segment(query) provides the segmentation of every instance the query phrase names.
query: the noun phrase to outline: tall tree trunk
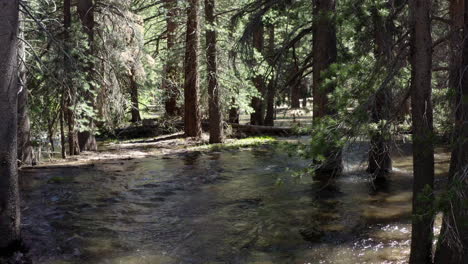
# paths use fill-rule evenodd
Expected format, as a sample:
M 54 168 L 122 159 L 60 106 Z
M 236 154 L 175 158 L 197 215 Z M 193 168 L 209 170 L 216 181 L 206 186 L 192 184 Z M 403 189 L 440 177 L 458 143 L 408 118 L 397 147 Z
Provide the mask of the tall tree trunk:
M 176 56 L 176 52 L 174 50 L 176 43 L 176 37 L 178 25 L 176 19 L 178 14 L 177 5 L 177 0 L 165 0 L 165 7 L 167 11 L 166 19 L 167 27 L 167 48 L 168 56 L 165 63 L 165 73 L 164 78 L 162 84 L 162 89 L 165 94 L 165 111 L 168 116 L 173 116 L 177 115 L 178 110 L 177 105 L 177 101 L 179 96 L 178 79 L 177 80 L 178 72 L 178 65 Z
M 219 94 L 218 72 L 217 65 L 217 34 L 215 30 L 216 26 L 215 11 L 216 5 L 215 0 L 205 0 L 205 10 L 206 22 L 209 27 L 206 32 L 207 58 L 208 81 L 209 107 L 210 138 L 210 143 L 221 143 L 223 140 L 223 123 Z
M 64 48 L 65 52 L 64 57 L 64 69 L 66 78 L 65 85 L 69 89 L 64 89 L 65 95 L 66 112 L 66 116 L 68 128 L 68 136 L 69 156 L 79 155 L 80 151 L 78 140 L 78 133 L 76 132 L 75 121 L 75 110 L 74 112 L 76 101 L 76 87 L 70 79 L 71 67 L 70 69 L 71 62 L 70 43 L 71 12 L 71 0 L 64 0 L 64 8 L 63 12 L 64 18 Z
M 272 77 L 268 84 L 267 88 L 266 109 L 266 114 L 265 118 L 264 125 L 269 126 L 274 126 L 275 108 L 274 108 L 276 93 L 276 82 L 275 73 L 272 73 Z M 273 67 L 274 63 L 275 55 L 275 24 L 269 24 L 267 28 L 268 28 L 268 57 L 267 57 L 270 67 Z
M 19 41 L 18 45 L 19 69 L 19 82 L 18 107 L 18 159 L 22 165 L 32 165 L 33 159 L 33 149 L 30 138 L 30 123 L 28 107 L 28 90 L 26 84 L 27 79 L 26 76 L 27 72 L 25 63 L 26 61 L 25 45 L 23 41 Z M 23 39 L 24 34 L 23 31 L 24 23 L 20 22 L 20 39 Z M 24 19 L 20 14 L 20 21 Z
M 87 51 L 88 60 L 85 63 L 85 70 L 87 74 L 87 79 L 89 86 L 89 91 L 85 91 L 85 95 L 86 99 L 93 109 L 95 108 L 94 96 L 92 92 L 95 88 L 93 84 L 94 65 L 92 57 L 94 56 L 94 29 L 95 25 L 94 14 L 94 9 L 93 0 L 79 0 L 77 5 L 77 9 L 81 22 L 88 37 L 88 43 L 89 47 Z M 78 134 L 79 144 L 81 151 L 97 151 L 97 145 L 94 133 L 94 122 L 93 117 L 88 117 L 89 121 L 89 129 Z
M 264 99 L 266 87 L 265 86 L 264 76 L 257 74 L 253 80 L 255 87 L 256 87 L 260 97 L 256 97 L 252 98 L 251 107 L 255 110 L 251 115 L 251 125 L 264 125 L 264 120 L 265 110 Z M 263 22 L 259 22 L 261 23 L 255 28 L 255 32 L 253 34 L 253 45 L 255 50 L 263 55 L 264 43 L 264 27 Z
M 198 70 L 199 66 L 199 60 L 198 56 L 199 48 L 199 0 L 189 0 L 189 6 L 187 12 L 186 52 L 185 55 L 185 83 L 184 87 L 185 103 L 184 121 L 185 125 L 185 133 L 187 137 L 200 137 L 202 132 L 201 129 L 201 122 L 199 106 L 199 74 Z
M 18 184 L 17 155 L 17 131 L 18 119 L 17 115 L 18 87 L 18 39 L 17 37 L 19 25 L 19 0 L 0 0 L 0 48 L 0 89 L 0 119 L 2 123 L 0 126 L 0 238 L 0 255 L 11 253 L 12 248 L 20 239 L 20 208 Z
M 313 114 L 314 122 L 319 120 L 328 115 L 334 114 L 334 109 L 330 107 L 327 96 L 335 90 L 335 84 L 331 82 L 324 85 L 325 78 L 330 75 L 329 69 L 332 64 L 336 62 L 337 58 L 337 45 L 335 21 L 332 17 L 335 11 L 335 0 L 314 0 L 313 42 Z M 315 171 L 315 177 L 322 181 L 328 181 L 341 173 L 342 169 L 342 162 L 341 149 L 334 148 L 334 142 L 330 142 L 328 149 L 324 152 L 325 159 Z
M 413 135 L 413 165 L 414 171 L 413 194 L 413 212 L 410 263 L 414 264 L 419 263 L 432 263 L 433 212 L 434 158 L 433 135 L 433 115 L 431 95 L 432 43 L 430 13 L 431 1 L 425 0 L 410 0 L 410 7 L 411 33 L 411 55 L 412 77 L 411 89 L 412 109 Z
M 468 44 L 465 39 L 468 35 L 468 1 L 460 0 L 451 0 L 450 7 L 452 25 L 450 75 L 450 87 L 455 95 L 454 109 L 455 115 L 455 124 L 451 165 L 449 175 L 449 191 L 455 194 L 450 201 L 451 206 L 446 207 L 451 209 L 444 212 L 443 222 L 435 257 L 435 264 L 445 264 L 468 263 L 468 228 L 466 224 L 468 221 L 468 211 L 466 207 L 466 197 L 468 197 L 468 103 L 468 75 L 465 70 L 468 66 Z
M 386 175 L 392 170 L 392 162 L 390 154 L 390 139 L 388 123 L 391 105 L 391 84 L 377 91 L 372 107 L 371 105 L 371 118 L 372 122 L 378 124 L 379 130 L 374 132 L 371 136 L 368 164 L 368 172 L 372 174 L 374 179 L 378 181 L 382 181 L 386 179 Z M 392 32 L 389 28 L 393 21 L 387 21 L 386 23 L 380 15 L 377 7 L 372 8 L 372 13 L 374 28 L 374 37 L 376 46 L 375 53 L 377 58 L 384 63 L 392 59 L 392 53 L 391 49 L 392 45 Z
M 135 74 L 135 71 L 132 67 L 131 73 L 129 77 L 130 81 L 130 86 L 131 106 L 131 113 L 132 119 L 131 117 L 131 122 L 134 123 L 141 121 L 141 117 L 139 107 L 139 96 L 138 85 Z
M 331 17 L 335 11 L 335 0 L 315 0 L 314 10 L 313 41 L 313 70 L 313 98 L 314 102 L 313 107 L 313 113 L 314 119 L 319 119 L 334 112 L 332 110 L 329 105 L 327 96 L 336 88 L 333 83 L 325 85 L 323 83 L 326 77 L 328 71 L 331 64 L 335 63 L 337 58 L 337 44 L 335 24 Z

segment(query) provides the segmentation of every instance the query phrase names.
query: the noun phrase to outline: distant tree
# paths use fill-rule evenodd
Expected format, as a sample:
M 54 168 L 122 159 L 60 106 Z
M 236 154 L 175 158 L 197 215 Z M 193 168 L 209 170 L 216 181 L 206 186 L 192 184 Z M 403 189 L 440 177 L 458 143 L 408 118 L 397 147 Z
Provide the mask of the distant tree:
M 130 81 L 130 86 L 131 108 L 131 122 L 134 123 L 141 121 L 141 118 L 139 106 L 139 93 L 138 82 L 136 78 L 136 75 L 134 67 L 131 68 L 129 77 Z
M 250 122 L 253 125 L 264 125 L 265 107 L 264 98 L 266 93 L 266 89 L 264 77 L 262 74 L 256 73 L 254 75 L 253 82 L 258 91 L 259 95 L 252 98 L 251 105 L 254 111 L 251 115 Z M 263 21 L 259 21 L 259 23 L 254 29 L 252 38 L 253 42 L 253 47 L 258 53 L 263 55 L 264 51 L 264 33 L 265 29 Z
M 168 116 L 175 116 L 178 110 L 177 107 L 177 101 L 179 96 L 178 79 L 178 64 L 175 50 L 178 25 L 177 18 L 178 13 L 177 0 L 165 0 L 166 17 L 166 21 L 167 51 L 168 55 L 166 59 L 164 69 L 164 73 L 162 85 L 162 89 L 165 93 L 165 111 Z

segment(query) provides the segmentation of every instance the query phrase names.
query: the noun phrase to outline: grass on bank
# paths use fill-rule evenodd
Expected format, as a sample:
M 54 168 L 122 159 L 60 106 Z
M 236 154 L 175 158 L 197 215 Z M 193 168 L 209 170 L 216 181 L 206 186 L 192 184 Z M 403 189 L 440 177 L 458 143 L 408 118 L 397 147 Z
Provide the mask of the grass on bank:
M 206 144 L 193 147 L 189 148 L 190 150 L 201 151 L 213 151 L 240 150 L 238 149 L 257 147 L 270 144 L 274 144 L 278 142 L 276 138 L 269 136 L 258 136 L 254 137 L 250 137 L 242 139 L 228 139 L 225 143 L 215 144 Z

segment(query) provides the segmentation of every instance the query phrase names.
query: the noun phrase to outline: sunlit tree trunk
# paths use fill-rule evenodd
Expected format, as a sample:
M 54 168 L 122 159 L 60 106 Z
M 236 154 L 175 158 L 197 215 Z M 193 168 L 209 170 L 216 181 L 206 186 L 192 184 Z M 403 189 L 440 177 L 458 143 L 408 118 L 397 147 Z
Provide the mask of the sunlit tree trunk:
M 33 150 L 30 137 L 30 123 L 28 107 L 28 91 L 26 83 L 27 79 L 26 76 L 27 72 L 25 63 L 26 61 L 25 44 L 23 40 L 19 40 L 18 46 L 19 68 L 19 82 L 18 107 L 18 160 L 20 160 L 22 165 L 31 165 L 33 161 Z M 25 23 L 21 22 L 20 27 L 20 39 L 24 38 L 23 28 Z M 20 14 L 20 20 L 22 21 L 24 19 Z
M 216 5 L 215 0 L 205 0 L 205 17 L 208 28 L 206 31 L 207 59 L 208 80 L 209 108 L 210 138 L 210 143 L 221 143 L 223 140 L 223 122 L 219 94 L 219 90 L 217 62 L 217 39 L 216 26 L 215 11 Z
M 19 0 L 0 0 L 0 90 L 0 191 L 0 255 L 6 254 L 13 249 L 14 244 L 20 240 L 20 209 L 18 183 L 17 156 L 17 129 L 18 121 L 17 117 L 18 85 L 18 39 L 17 37 L 19 25 Z
M 414 173 L 413 192 L 413 209 L 410 263 L 413 264 L 419 263 L 424 264 L 432 262 L 433 216 L 434 157 L 433 136 L 433 114 L 431 96 L 432 45 L 430 11 L 431 1 L 425 0 L 409 0 L 410 8 L 411 58 L 410 58 L 412 70 L 411 88 L 413 145 L 413 169 Z
M 450 48 L 451 46 L 450 76 L 449 85 L 455 96 L 454 106 L 455 118 L 455 124 L 452 155 L 449 177 L 449 191 L 454 193 L 450 200 L 450 206 L 447 206 L 448 210 L 444 212 L 443 224 L 435 257 L 435 264 L 445 264 L 468 263 L 468 228 L 466 224 L 468 221 L 468 211 L 466 207 L 466 199 L 468 196 L 468 103 L 468 75 L 465 70 L 468 66 L 468 43 L 465 42 L 468 35 L 468 1 L 460 0 L 451 0 L 450 5 L 452 34 Z
M 177 76 L 178 66 L 176 54 L 174 50 L 176 45 L 176 36 L 178 27 L 177 20 L 176 21 L 178 12 L 177 7 L 177 0 L 165 0 L 165 7 L 167 11 L 166 17 L 166 21 L 167 49 L 168 55 L 166 59 L 164 70 L 164 78 L 162 84 L 162 90 L 164 91 L 165 109 L 167 116 L 176 116 L 178 111 L 177 106 L 177 102 L 179 95 L 178 80 Z
M 200 137 L 202 132 L 201 129 L 201 125 L 199 105 L 199 60 L 198 56 L 199 48 L 199 0 L 189 0 L 189 6 L 187 10 L 187 27 L 186 38 L 185 69 L 185 83 L 184 87 L 185 105 L 184 119 L 185 127 L 185 133 L 187 137 Z
M 85 91 L 85 95 L 86 99 L 90 105 L 94 108 L 95 104 L 94 96 L 92 92 L 95 88 L 93 84 L 94 66 L 92 57 L 94 56 L 94 29 L 95 25 L 94 14 L 94 7 L 93 0 L 79 0 L 77 4 L 77 10 L 82 24 L 85 31 L 88 37 L 88 44 L 89 46 L 87 52 L 88 59 L 85 63 L 85 70 L 87 74 L 87 79 L 89 86 L 90 91 Z M 78 135 L 80 150 L 83 151 L 97 151 L 97 145 L 94 133 L 94 122 L 93 117 L 88 117 L 89 121 L 89 126 L 88 130 L 79 133 Z

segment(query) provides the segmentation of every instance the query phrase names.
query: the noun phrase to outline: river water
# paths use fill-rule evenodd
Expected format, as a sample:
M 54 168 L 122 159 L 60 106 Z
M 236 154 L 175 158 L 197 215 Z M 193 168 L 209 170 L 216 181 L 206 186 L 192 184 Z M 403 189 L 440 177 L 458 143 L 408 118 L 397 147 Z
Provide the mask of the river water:
M 247 150 L 204 153 L 197 152 L 125 161 L 106 161 L 82 168 L 65 168 L 31 169 L 22 172 L 23 192 L 23 227 L 25 236 L 37 263 L 98 263 L 127 264 L 150 263 L 160 264 L 185 263 L 258 263 L 406 263 L 409 252 L 411 197 L 411 160 L 405 152 L 395 156 L 395 169 L 386 185 L 375 191 L 361 165 L 365 158 L 365 144 L 356 144 L 345 151 L 345 175 L 339 178 L 332 190 L 324 190 L 308 177 L 298 178 L 292 177 L 293 171 L 307 167 L 307 161 L 288 156 L 283 150 L 270 146 Z M 437 155 L 439 175 L 443 175 L 447 168 L 448 155 L 443 153 Z

